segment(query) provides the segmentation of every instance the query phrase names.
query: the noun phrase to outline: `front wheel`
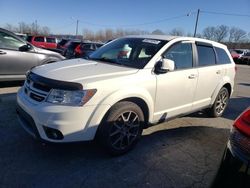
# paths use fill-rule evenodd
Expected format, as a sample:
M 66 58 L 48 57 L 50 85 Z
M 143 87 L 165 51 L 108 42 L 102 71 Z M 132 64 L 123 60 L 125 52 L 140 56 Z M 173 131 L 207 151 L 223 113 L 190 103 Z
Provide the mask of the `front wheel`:
M 211 117 L 218 117 L 222 116 L 222 115 L 225 110 L 229 100 L 229 93 L 227 89 L 228 88 L 223 87 L 219 92 L 212 107 L 208 109 L 208 112 Z
M 97 133 L 98 139 L 102 145 L 104 145 L 107 150 L 113 155 L 120 155 L 132 149 L 135 145 L 141 136 L 144 124 L 144 115 L 140 107 L 134 103 L 125 101 L 123 101 L 114 105 L 109 111 L 106 115 L 101 124 L 99 128 Z

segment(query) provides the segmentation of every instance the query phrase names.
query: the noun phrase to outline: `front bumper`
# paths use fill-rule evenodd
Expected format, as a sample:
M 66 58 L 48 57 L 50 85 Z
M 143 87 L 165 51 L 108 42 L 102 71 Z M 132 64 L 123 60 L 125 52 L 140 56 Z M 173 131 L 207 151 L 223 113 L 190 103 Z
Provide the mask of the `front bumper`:
M 108 105 L 95 105 L 87 106 L 89 105 L 81 106 L 70 106 L 56 105 L 45 102 L 41 102 L 39 103 L 27 97 L 24 92 L 22 87 L 18 92 L 17 97 L 17 110 L 18 118 L 23 128 L 30 134 L 34 137 L 47 141 L 52 142 L 68 142 L 85 141 L 94 139 L 95 135 L 98 125 L 94 120 L 96 115 L 95 113 L 96 109 L 106 109 Z M 59 137 L 53 137 L 54 132 L 59 134 Z

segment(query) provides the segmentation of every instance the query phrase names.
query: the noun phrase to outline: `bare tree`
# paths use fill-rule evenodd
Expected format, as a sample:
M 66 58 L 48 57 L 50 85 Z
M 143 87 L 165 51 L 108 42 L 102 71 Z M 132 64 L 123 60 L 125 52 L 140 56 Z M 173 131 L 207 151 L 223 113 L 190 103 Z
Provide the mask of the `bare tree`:
M 103 30 L 100 30 L 96 32 L 95 35 L 95 41 L 106 41 L 105 34 Z
M 106 40 L 110 40 L 114 38 L 115 34 L 114 36 L 114 33 L 112 29 L 106 29 L 105 32 L 105 36 Z
M 43 26 L 40 30 L 39 28 L 39 33 L 43 35 L 49 35 L 50 34 L 50 30 L 49 27 L 45 26 Z
M 207 27 L 203 30 L 202 36 L 207 39 L 212 40 L 214 40 L 220 42 L 226 39 L 228 35 L 229 31 L 229 27 L 225 25 L 220 25 L 215 27 L 211 26 Z
M 19 32 L 22 33 L 28 33 L 33 34 L 31 31 L 31 25 L 27 24 L 24 22 L 20 22 L 18 23 L 19 27 Z
M 48 35 L 50 34 L 50 30 L 49 27 L 45 26 L 40 26 L 36 23 L 32 22 L 34 23 L 28 24 L 24 22 L 19 22 L 18 25 L 18 27 L 14 26 L 10 24 L 6 24 L 4 28 L 13 32 L 26 33 L 24 34 L 39 35 L 37 34 L 44 35 Z
M 183 30 L 180 28 L 176 28 L 172 29 L 169 33 L 169 35 L 178 36 L 184 36 L 185 35 Z
M 227 38 L 229 31 L 229 27 L 225 25 L 219 25 L 221 26 L 217 26 L 215 32 L 215 41 L 220 42 L 224 40 L 226 38 Z
M 19 32 L 18 28 L 10 24 L 7 24 L 3 27 L 6 29 L 13 32 Z
M 164 32 L 159 29 L 157 29 L 153 31 L 152 34 L 159 35 L 164 35 Z
M 229 42 L 240 42 L 246 40 L 246 35 L 247 35 L 246 31 L 245 31 L 241 29 L 236 27 L 232 27 L 229 31 Z
M 83 38 L 86 39 L 90 40 L 94 40 L 95 37 L 93 31 L 92 31 L 88 29 L 84 29 L 83 32 Z
M 202 34 L 203 38 L 210 40 L 214 40 L 215 38 L 215 34 L 216 28 L 212 26 L 208 26 L 210 27 L 207 27 L 204 29 Z

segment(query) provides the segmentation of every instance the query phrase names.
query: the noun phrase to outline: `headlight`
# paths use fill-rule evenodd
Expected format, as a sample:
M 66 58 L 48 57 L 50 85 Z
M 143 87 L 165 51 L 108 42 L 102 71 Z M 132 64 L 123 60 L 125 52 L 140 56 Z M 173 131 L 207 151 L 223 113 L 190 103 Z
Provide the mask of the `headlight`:
M 71 91 L 68 90 L 52 89 L 46 101 L 55 104 L 65 105 L 76 106 L 81 106 L 85 104 L 87 102 L 93 97 L 97 90 L 96 89 Z

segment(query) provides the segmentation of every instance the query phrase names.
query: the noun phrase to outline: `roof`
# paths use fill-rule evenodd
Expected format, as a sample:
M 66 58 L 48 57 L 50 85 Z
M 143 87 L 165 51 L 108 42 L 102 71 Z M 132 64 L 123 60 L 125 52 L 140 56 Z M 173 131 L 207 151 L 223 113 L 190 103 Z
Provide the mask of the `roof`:
M 145 38 L 152 39 L 165 40 L 169 41 L 174 39 L 178 37 L 178 36 L 163 35 L 128 35 L 130 36 L 126 36 L 124 37 L 139 38 Z
M 178 36 L 162 35 L 130 35 L 128 36 L 124 36 L 124 38 L 128 37 L 133 38 L 146 38 L 150 39 L 163 40 L 170 41 L 176 39 L 176 41 L 187 40 L 193 41 L 197 41 L 211 44 L 214 46 L 221 47 L 225 48 L 226 46 L 223 44 L 213 41 L 205 39 L 192 37 Z

